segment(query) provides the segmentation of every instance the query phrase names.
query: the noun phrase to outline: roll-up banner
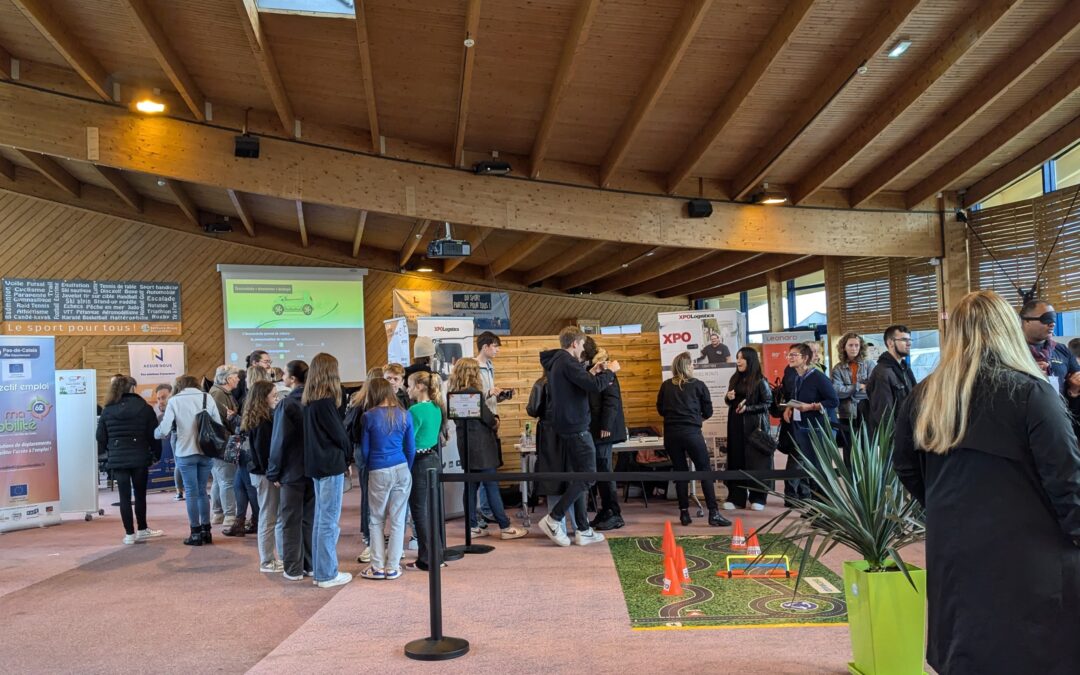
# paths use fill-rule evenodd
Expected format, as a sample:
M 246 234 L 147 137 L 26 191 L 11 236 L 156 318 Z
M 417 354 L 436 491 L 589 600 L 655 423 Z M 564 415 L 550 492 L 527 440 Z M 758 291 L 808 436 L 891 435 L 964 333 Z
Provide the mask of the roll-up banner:
M 762 335 L 762 367 L 763 375 L 769 383 L 775 385 L 781 382 L 784 370 L 787 366 L 787 354 L 791 345 L 815 340 L 813 331 L 790 331 L 788 332 L 766 333 Z
M 432 371 L 437 373 L 442 377 L 444 396 L 447 391 L 447 383 L 453 364 L 460 358 L 474 356 L 473 319 L 458 317 L 417 317 L 417 336 L 431 337 L 435 346 L 435 353 L 431 365 Z M 453 427 L 454 422 L 450 421 L 449 441 L 442 448 L 442 467 L 444 473 L 461 473 L 462 469 L 459 452 L 456 441 L 456 433 Z M 463 483 L 447 483 L 444 487 L 444 511 L 448 517 L 463 515 Z
M 92 369 L 56 371 L 56 417 L 61 421 L 57 430 L 57 448 L 61 511 L 65 513 L 83 513 L 88 521 L 99 512 L 98 468 L 96 435 L 97 405 L 96 371 Z
M 128 343 L 129 357 L 129 371 L 137 383 L 136 392 L 150 403 L 159 419 L 164 413 L 164 407 L 159 405 L 154 392 L 159 384 L 173 384 L 177 378 L 185 372 L 186 364 L 184 343 L 140 343 Z M 162 442 L 162 454 L 159 462 L 150 467 L 148 475 L 148 490 L 163 490 L 175 488 L 174 476 L 175 460 L 169 439 Z
M 58 473 L 54 337 L 0 337 L 0 531 L 12 530 L 60 523 L 60 490 Z
M 409 334 L 407 320 L 403 317 L 384 320 L 384 326 L 387 338 L 387 345 L 388 363 L 398 363 L 406 366 L 410 363 Z

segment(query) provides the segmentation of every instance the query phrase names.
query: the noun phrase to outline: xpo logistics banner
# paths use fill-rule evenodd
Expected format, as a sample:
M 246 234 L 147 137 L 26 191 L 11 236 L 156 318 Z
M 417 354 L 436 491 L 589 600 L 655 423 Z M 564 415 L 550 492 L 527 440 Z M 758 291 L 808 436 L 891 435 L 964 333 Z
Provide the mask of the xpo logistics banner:
M 0 531 L 42 526 L 60 522 L 60 498 L 58 466 L 54 358 L 54 337 L 0 337 L 0 491 Z

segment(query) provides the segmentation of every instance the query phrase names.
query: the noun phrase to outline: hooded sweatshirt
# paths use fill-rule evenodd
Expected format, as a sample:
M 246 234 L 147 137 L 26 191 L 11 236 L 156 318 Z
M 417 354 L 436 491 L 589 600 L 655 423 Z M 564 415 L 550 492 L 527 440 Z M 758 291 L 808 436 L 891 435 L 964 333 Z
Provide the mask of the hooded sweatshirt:
M 589 431 L 591 416 L 589 404 L 589 393 L 600 393 L 614 381 L 614 373 L 605 370 L 596 375 L 590 374 L 581 362 L 564 349 L 554 349 L 541 352 L 540 361 L 544 369 L 548 373 L 549 409 L 545 411 L 545 420 L 550 423 L 556 434 L 573 434 Z

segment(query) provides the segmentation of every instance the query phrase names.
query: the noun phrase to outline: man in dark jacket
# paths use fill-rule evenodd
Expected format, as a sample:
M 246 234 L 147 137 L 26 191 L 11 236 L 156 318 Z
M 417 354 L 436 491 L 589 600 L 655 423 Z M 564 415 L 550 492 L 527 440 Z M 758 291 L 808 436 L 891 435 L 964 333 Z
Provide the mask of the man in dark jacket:
M 613 375 L 612 384 L 601 391 L 589 393 L 590 420 L 590 430 L 596 450 L 597 472 L 609 472 L 613 470 L 613 445 L 626 440 L 626 427 L 618 378 Z M 621 528 L 625 525 L 618 502 L 616 482 L 612 481 L 602 481 L 597 484 L 600 502 L 596 517 L 590 524 L 597 530 L 604 531 Z M 583 355 L 586 365 L 590 367 L 608 360 L 606 351 L 599 349 L 592 337 L 586 337 Z
M 559 337 L 561 349 L 543 351 L 540 355 L 541 364 L 549 374 L 548 383 L 552 405 L 548 416 L 556 436 L 556 441 L 564 452 L 573 471 L 587 473 L 596 471 L 596 451 L 589 428 L 591 418 L 587 394 L 594 392 L 600 393 L 611 384 L 620 367 L 618 361 L 597 364 L 587 371 L 581 361 L 586 336 L 577 326 L 568 326 L 561 331 Z M 539 522 L 540 529 L 559 546 L 570 546 L 570 541 L 562 524 L 567 508 L 590 486 L 586 480 L 573 480 L 560 499 Z M 604 537 L 589 525 L 587 514 L 575 509 L 575 543 L 582 545 L 603 541 Z
M 280 499 L 284 577 L 290 580 L 300 580 L 312 571 L 311 551 L 315 496 L 313 482 L 305 473 L 304 422 L 302 399 L 308 364 L 302 361 L 291 361 L 286 366 L 284 382 L 291 387 L 289 394 L 280 400 L 275 409 L 269 459 L 266 474 L 268 480 L 281 488 Z
M 894 414 L 916 385 L 915 377 L 904 359 L 910 354 L 911 336 L 907 327 L 902 325 L 891 325 L 883 333 L 887 352 L 881 355 L 867 383 L 867 392 L 869 405 L 868 428 L 870 434 L 874 432 L 887 414 Z

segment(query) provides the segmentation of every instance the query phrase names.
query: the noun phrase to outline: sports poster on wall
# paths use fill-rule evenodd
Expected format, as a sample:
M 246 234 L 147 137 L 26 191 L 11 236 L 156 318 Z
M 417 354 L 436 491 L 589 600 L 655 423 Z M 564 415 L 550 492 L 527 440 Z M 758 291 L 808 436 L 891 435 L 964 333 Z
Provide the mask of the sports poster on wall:
M 393 289 L 393 313 L 395 317 L 405 317 L 409 324 L 410 333 L 419 334 L 416 322 L 419 317 L 441 316 L 450 317 L 467 317 L 472 318 L 475 333 L 489 331 L 499 335 L 510 335 L 510 303 L 508 294 L 482 291 L 426 291 L 406 289 Z
M 60 497 L 57 440 L 54 337 L 0 337 L 0 532 L 60 523 Z
M 665 313 L 658 314 L 661 362 L 663 379 L 667 380 L 672 376 L 671 367 L 674 357 L 683 352 L 689 352 L 694 365 L 695 377 L 708 385 L 714 408 L 714 415 L 703 424 L 703 434 L 713 449 L 721 449 L 726 438 L 727 410 L 724 400 L 735 365 L 735 355 L 745 342 L 745 317 L 741 312 L 726 310 L 703 310 Z
M 179 335 L 181 331 L 181 299 L 180 284 L 170 282 L 3 278 L 2 283 L 3 311 L 3 333 L 21 335 Z

